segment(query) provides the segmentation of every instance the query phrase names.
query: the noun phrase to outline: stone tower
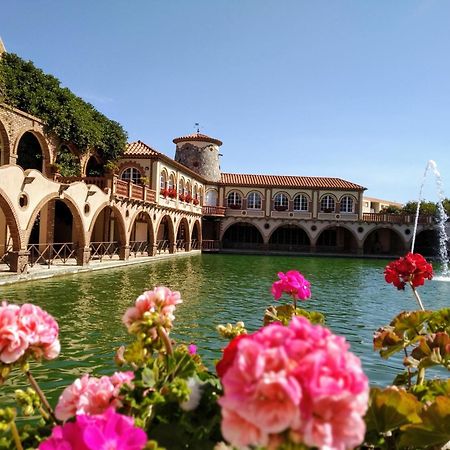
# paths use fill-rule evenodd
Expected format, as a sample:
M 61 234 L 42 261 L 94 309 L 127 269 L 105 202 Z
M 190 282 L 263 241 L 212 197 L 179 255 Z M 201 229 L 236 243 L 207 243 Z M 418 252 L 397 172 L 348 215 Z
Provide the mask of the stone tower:
M 197 132 L 191 135 L 180 137 L 173 140 L 176 145 L 175 161 L 180 163 L 197 173 L 208 181 L 215 182 L 219 181 L 221 177 L 219 158 L 219 148 L 223 143 L 219 140 Z

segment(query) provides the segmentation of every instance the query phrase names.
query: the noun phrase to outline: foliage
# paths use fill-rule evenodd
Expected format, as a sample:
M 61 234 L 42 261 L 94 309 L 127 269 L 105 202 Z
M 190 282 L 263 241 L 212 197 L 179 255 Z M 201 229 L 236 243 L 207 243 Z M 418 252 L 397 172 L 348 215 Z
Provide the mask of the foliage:
M 71 177 L 80 176 L 81 172 L 80 161 L 78 157 L 71 152 L 66 146 L 62 146 L 59 150 L 57 156 L 55 166 L 56 171 L 64 177 Z
M 402 208 L 399 207 L 394 205 L 389 205 L 381 210 L 380 213 L 389 214 L 399 214 L 403 212 Z
M 99 112 L 90 104 L 73 94 L 69 89 L 61 87 L 58 79 L 35 67 L 31 61 L 25 61 L 15 54 L 5 53 L 0 60 L 0 79 L 3 79 L 4 87 L 4 98 L 6 103 L 38 117 L 44 121 L 48 131 L 53 133 L 66 142 L 72 142 L 83 152 L 94 148 L 104 161 L 116 159 L 124 152 L 127 136 L 121 125 L 114 121 L 109 119 Z

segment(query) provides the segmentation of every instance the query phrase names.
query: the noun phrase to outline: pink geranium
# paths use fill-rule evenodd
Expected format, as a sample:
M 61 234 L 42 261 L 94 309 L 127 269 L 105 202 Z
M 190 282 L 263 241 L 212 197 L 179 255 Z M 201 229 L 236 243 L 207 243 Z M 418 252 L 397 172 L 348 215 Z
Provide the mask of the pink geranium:
M 25 358 L 29 355 L 37 359 L 43 357 L 47 359 L 54 359 L 59 355 L 60 349 L 60 345 L 58 337 L 59 328 L 57 323 L 53 317 L 39 307 L 31 304 L 25 304 L 21 306 L 13 305 L 2 302 L 0 309 L 0 362 L 7 364 L 11 364 L 17 362 L 20 358 Z
M 273 283 L 271 291 L 276 301 L 281 297 L 283 293 L 290 295 L 295 301 L 299 299 L 301 300 L 305 300 L 311 297 L 310 282 L 304 278 L 300 272 L 293 270 L 291 270 L 285 273 L 279 271 L 278 276 L 279 280 Z
M 292 442 L 302 443 L 314 447 L 344 450 L 355 446 L 363 441 L 365 430 L 363 416 L 367 408 L 368 392 L 368 381 L 362 370 L 360 360 L 349 351 L 345 339 L 334 335 L 327 328 L 312 325 L 305 317 L 294 317 L 288 327 L 277 324 L 272 324 L 251 335 L 232 341 L 224 354 L 227 363 L 219 365 L 224 394 L 219 403 L 222 408 L 222 435 L 234 446 L 265 446 L 288 436 Z
M 58 401 L 55 411 L 55 416 L 60 420 L 66 420 L 78 414 L 87 414 L 92 415 L 102 413 L 111 406 L 116 407 L 121 406 L 120 389 L 124 383 L 130 383 L 134 376 L 133 372 L 116 372 L 112 377 L 104 376 L 99 378 L 91 377 L 87 374 L 76 380 L 69 386 L 65 388 Z
M 61 426 L 57 426 L 53 428 L 51 436 L 39 445 L 39 450 L 112 450 L 142 450 L 147 442 L 147 437 L 145 432 L 141 429 L 134 426 L 133 418 L 116 413 L 113 408 L 109 408 L 102 415 L 77 415 L 75 422 L 68 422 Z

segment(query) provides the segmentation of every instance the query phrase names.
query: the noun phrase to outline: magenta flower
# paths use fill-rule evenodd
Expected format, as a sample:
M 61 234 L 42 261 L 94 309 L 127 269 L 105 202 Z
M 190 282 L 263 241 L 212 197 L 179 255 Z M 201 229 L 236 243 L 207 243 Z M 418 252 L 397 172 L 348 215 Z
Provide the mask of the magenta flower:
M 271 291 L 274 298 L 276 300 L 280 299 L 283 293 L 291 295 L 294 300 L 294 302 L 299 299 L 301 300 L 305 300 L 311 297 L 310 282 L 304 278 L 300 272 L 293 270 L 291 270 L 285 273 L 279 271 L 278 276 L 279 280 L 273 283 Z
M 146 433 L 141 429 L 134 426 L 133 418 L 116 413 L 113 408 L 109 408 L 103 414 L 91 416 L 87 415 L 77 415 L 75 422 L 68 422 L 61 426 L 57 426 L 53 428 L 51 436 L 40 444 L 39 450 L 139 450 L 143 449 L 147 441 Z
M 191 355 L 195 355 L 197 352 L 197 346 L 194 344 L 189 344 L 188 347 L 188 353 Z
M 348 350 L 349 346 L 343 338 L 333 335 L 327 328 L 312 325 L 305 317 L 294 317 L 287 327 L 277 324 L 268 325 L 257 332 L 230 343 L 231 349 L 225 352 L 226 366 L 221 365 L 218 371 L 225 392 L 219 402 L 222 409 L 222 435 L 235 447 L 256 446 L 268 446 L 277 441 L 280 446 L 289 435 L 290 442 L 301 443 L 313 447 L 344 450 L 358 446 L 363 440 L 365 432 L 364 415 L 367 408 L 369 387 L 367 378 L 362 370 L 360 360 Z
M 101 414 L 110 407 L 119 407 L 122 405 L 119 393 L 123 384 L 132 382 L 134 376 L 133 372 L 116 372 L 112 377 L 102 376 L 101 378 L 91 377 L 87 374 L 76 380 L 64 390 L 59 399 L 55 411 L 55 416 L 60 420 L 66 420 L 78 414 L 85 414 L 90 415 Z

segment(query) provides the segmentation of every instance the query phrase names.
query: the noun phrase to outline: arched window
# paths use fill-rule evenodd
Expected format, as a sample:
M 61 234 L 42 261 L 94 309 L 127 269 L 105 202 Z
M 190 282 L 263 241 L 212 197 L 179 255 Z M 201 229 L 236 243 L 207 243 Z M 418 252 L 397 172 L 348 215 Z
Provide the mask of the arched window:
M 341 199 L 340 204 L 340 212 L 347 213 L 353 213 L 354 211 L 354 202 L 352 197 L 350 196 L 345 196 Z
M 321 212 L 329 213 L 334 212 L 335 208 L 335 201 L 333 197 L 329 195 L 325 195 L 321 200 L 320 205 Z
M 197 185 L 194 185 L 193 190 L 193 197 L 194 199 L 198 199 L 198 189 Z
M 275 195 L 274 200 L 274 208 L 281 211 L 289 209 L 288 208 L 288 198 L 285 194 L 281 193 L 279 193 Z
M 308 211 L 308 199 L 305 195 L 301 194 L 295 196 L 293 203 L 293 207 L 294 211 Z
M 167 189 L 173 189 L 174 187 L 174 176 L 172 173 L 169 177 L 167 185 Z
M 208 190 L 206 193 L 206 197 L 205 202 L 207 206 L 217 206 L 217 199 L 218 195 L 217 191 L 213 190 Z
M 184 192 L 185 196 L 190 195 L 190 183 L 188 182 L 187 181 L 184 188 Z
M 250 209 L 261 209 L 262 203 L 261 199 L 261 195 L 257 192 L 250 192 L 252 193 L 248 194 L 247 201 L 247 208 Z
M 136 184 L 140 184 L 141 180 L 141 173 L 138 169 L 133 167 L 129 167 L 124 170 L 121 174 L 121 179 L 125 181 L 130 181 Z
M 183 194 L 184 196 L 184 180 L 182 179 L 180 179 L 178 189 L 179 194 Z
M 230 192 L 227 197 L 227 205 L 231 208 L 236 209 L 240 209 L 242 204 L 242 200 L 241 195 L 237 192 Z
M 162 190 L 166 189 L 166 172 L 162 171 L 160 177 L 160 189 Z

